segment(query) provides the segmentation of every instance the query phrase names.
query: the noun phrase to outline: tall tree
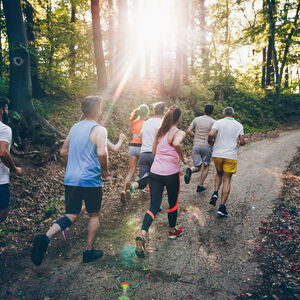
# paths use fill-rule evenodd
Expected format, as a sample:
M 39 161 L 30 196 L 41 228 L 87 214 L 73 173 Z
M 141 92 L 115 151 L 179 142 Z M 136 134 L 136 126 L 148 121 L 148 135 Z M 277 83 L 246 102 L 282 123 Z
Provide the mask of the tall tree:
M 189 1 L 187 0 L 182 0 L 183 2 L 183 13 L 182 11 L 183 17 L 182 22 L 183 26 L 182 33 L 182 40 L 181 38 L 182 46 L 182 60 L 183 76 L 183 80 L 184 84 L 189 84 L 189 72 L 188 57 L 188 53 L 189 23 L 189 11 L 190 13 L 189 6 Z
M 110 80 L 112 80 L 114 72 L 114 62 L 115 54 L 114 56 L 115 46 L 115 32 L 114 19 L 114 11 L 113 0 L 108 0 L 108 11 L 109 17 L 108 15 L 109 21 L 108 19 L 109 25 L 109 76 Z
M 75 75 L 76 55 L 75 46 L 75 32 L 76 14 L 76 9 L 77 5 L 76 0 L 71 0 L 71 16 L 70 20 L 71 24 L 71 31 L 70 48 L 69 46 L 70 54 L 70 73 L 71 77 L 74 77 Z
M 199 3 L 199 20 L 200 38 L 201 52 L 202 66 L 205 72 L 206 68 L 207 70 L 208 60 L 208 52 L 207 45 L 206 18 L 206 13 L 205 0 L 200 0 Z
M 99 0 L 91 0 L 91 7 L 92 21 L 93 33 L 94 53 L 95 59 L 97 72 L 98 84 L 97 83 L 98 87 L 99 90 L 103 90 L 107 85 L 106 67 L 105 66 L 104 55 L 102 41 L 101 25 L 100 18 L 100 5 Z
M 0 0 L 0 78 L 2 77 L 3 73 L 3 61 L 2 44 L 2 32 L 3 28 L 2 23 L 2 3 Z
M 20 0 L 2 0 L 6 22 L 7 34 L 9 46 L 10 74 L 9 93 L 11 101 L 11 108 L 23 114 L 29 124 L 36 122 L 40 123 L 45 128 L 60 135 L 61 134 L 35 111 L 32 101 L 32 87 L 31 83 L 30 60 L 28 50 L 28 45 Z

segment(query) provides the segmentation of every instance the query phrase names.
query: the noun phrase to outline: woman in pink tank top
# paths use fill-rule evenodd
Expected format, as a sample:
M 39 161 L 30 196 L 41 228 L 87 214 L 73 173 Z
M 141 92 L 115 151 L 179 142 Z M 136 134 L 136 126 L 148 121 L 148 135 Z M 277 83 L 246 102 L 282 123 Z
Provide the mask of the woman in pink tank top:
M 136 237 L 136 255 L 143 258 L 145 254 L 145 235 L 152 223 L 156 215 L 160 208 L 164 187 L 166 187 L 168 196 L 169 208 L 168 212 L 169 228 L 168 237 L 171 239 L 175 239 L 182 234 L 182 226 L 176 226 L 177 218 L 178 201 L 180 189 L 180 177 L 179 158 L 185 163 L 182 149 L 183 143 L 186 133 L 177 128 L 178 123 L 181 121 L 181 110 L 177 107 L 171 107 L 164 115 L 161 126 L 158 131 L 154 141 L 153 148 L 154 161 L 151 168 L 149 180 L 150 190 L 150 208 L 146 213 L 143 221 L 141 234 Z

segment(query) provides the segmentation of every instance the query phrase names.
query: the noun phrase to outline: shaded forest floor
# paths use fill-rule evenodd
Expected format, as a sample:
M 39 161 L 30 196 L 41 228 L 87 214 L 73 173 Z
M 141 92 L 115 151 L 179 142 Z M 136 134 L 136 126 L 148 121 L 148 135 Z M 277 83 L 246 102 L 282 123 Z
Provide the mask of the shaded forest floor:
M 180 248 L 185 249 L 190 244 L 190 260 L 196 259 L 194 269 L 190 271 L 188 261 L 176 267 L 173 273 L 163 262 L 168 262 L 168 248 L 173 246 L 163 243 L 164 236 L 156 231 L 164 232 L 166 220 L 155 223 L 157 228 L 155 233 L 150 231 L 152 235 L 149 260 L 145 262 L 135 262 L 129 266 L 120 261 L 118 257 L 126 254 L 119 244 L 123 242 L 130 252 L 134 237 L 140 225 L 143 214 L 148 205 L 148 197 L 140 193 L 136 200 L 125 208 L 119 202 L 119 194 L 126 171 L 127 146 L 123 146 L 120 154 L 111 154 L 111 179 L 104 184 L 104 196 L 101 217 L 103 226 L 99 233 L 101 244 L 107 254 L 105 259 L 84 269 L 78 264 L 86 234 L 86 218 L 73 227 L 72 238 L 74 244 L 71 248 L 64 244 L 61 235 L 57 237 L 47 256 L 45 266 L 40 269 L 34 267 L 29 260 L 32 237 L 38 231 L 44 232 L 64 210 L 63 185 L 64 168 L 59 164 L 52 162 L 42 167 L 34 167 L 32 162 L 25 160 L 18 161 L 24 167 L 25 173 L 23 177 L 12 176 L 12 203 L 11 212 L 7 221 L 0 227 L 0 284 L 1 290 L 0 297 L 12 298 L 23 297 L 30 299 L 59 299 L 62 293 L 73 299 L 87 299 L 98 296 L 113 300 L 120 295 L 120 280 L 131 280 L 132 289 L 130 295 L 132 299 L 165 299 L 166 295 L 177 299 L 206 299 L 210 298 L 231 299 L 236 293 L 209 285 L 209 277 L 215 278 L 216 274 L 205 274 L 207 268 L 222 272 L 222 260 L 212 247 L 230 251 L 237 246 L 231 231 L 237 231 L 241 234 L 240 230 L 250 223 L 239 222 L 245 218 L 244 210 L 253 218 L 252 206 L 242 204 L 231 208 L 233 215 L 227 223 L 228 228 L 217 232 L 213 228 L 222 224 L 215 217 L 215 212 L 207 209 L 207 205 L 198 203 L 198 196 L 190 189 L 195 187 L 183 186 L 182 195 L 181 221 L 188 231 L 178 242 Z M 299 276 L 299 263 L 295 249 L 299 241 L 298 232 L 299 225 L 298 212 L 299 206 L 296 202 L 299 198 L 299 151 L 284 175 L 284 184 L 280 197 L 272 204 L 270 198 L 265 205 L 275 207 L 266 214 L 265 207 L 255 218 L 257 223 L 261 222 L 258 237 L 252 233 L 251 239 L 252 250 L 246 260 L 256 266 L 248 275 L 241 271 L 240 278 L 246 277 L 238 289 L 242 298 L 253 298 L 264 297 L 268 299 L 296 299 Z M 91 285 L 91 293 L 86 294 L 74 293 L 64 288 L 61 281 L 69 275 L 76 281 L 80 279 L 86 285 Z M 270 141 L 270 147 L 276 147 L 279 130 L 270 133 L 254 135 L 250 138 L 258 145 Z M 78 278 L 73 272 L 85 271 L 101 282 L 95 291 L 94 284 L 87 276 Z M 244 182 L 242 192 L 249 193 L 249 200 L 255 202 L 259 199 L 253 199 L 252 190 L 257 188 L 254 181 L 252 187 Z M 177 282 L 179 286 L 171 291 L 160 289 L 160 285 Z M 207 184 L 211 190 L 214 170 L 211 168 Z M 237 202 L 238 189 L 230 196 Z M 208 259 L 209 264 L 202 262 L 198 255 Z M 214 246 L 212 236 L 221 240 Z M 248 175 L 247 173 L 237 174 L 237 179 Z M 151 284 L 158 288 L 152 295 Z M 110 239 L 116 235 L 111 242 L 101 242 L 105 239 Z M 44 286 L 49 279 L 51 284 L 48 288 Z M 227 284 L 234 279 L 231 275 L 227 280 Z M 261 190 L 268 194 L 268 186 Z M 196 247 L 203 244 L 204 250 Z M 241 153 L 248 154 L 247 148 Z M 210 189 L 204 196 L 209 197 Z M 227 267 L 231 262 L 224 262 Z M 239 272 L 233 271 L 235 277 Z M 178 250 L 179 256 L 183 250 Z M 175 291 L 181 287 L 182 291 Z M 259 202 L 266 201 L 262 198 Z

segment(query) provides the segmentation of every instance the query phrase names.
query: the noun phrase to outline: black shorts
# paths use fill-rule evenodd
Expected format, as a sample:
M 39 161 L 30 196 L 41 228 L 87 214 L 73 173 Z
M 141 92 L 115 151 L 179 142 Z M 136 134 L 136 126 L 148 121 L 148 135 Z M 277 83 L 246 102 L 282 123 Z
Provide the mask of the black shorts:
M 82 201 L 85 200 L 86 211 L 89 213 L 96 213 L 100 211 L 102 199 L 102 187 L 83 187 L 71 186 L 65 185 L 65 200 L 66 214 L 79 214 L 81 210 L 82 206 Z

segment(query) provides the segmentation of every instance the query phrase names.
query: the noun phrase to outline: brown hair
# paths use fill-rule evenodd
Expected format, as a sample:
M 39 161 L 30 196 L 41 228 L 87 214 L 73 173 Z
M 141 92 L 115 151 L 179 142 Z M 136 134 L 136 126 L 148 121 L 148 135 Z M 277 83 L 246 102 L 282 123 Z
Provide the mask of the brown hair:
M 161 125 L 157 133 L 156 138 L 158 139 L 164 136 L 170 129 L 173 125 L 177 123 L 178 120 L 181 115 L 181 110 L 179 107 L 173 106 L 164 114 Z
M 87 96 L 81 101 L 81 105 L 82 111 L 84 115 L 84 116 L 88 117 L 91 113 L 91 112 L 95 105 L 101 101 L 102 100 L 101 97 L 97 96 Z
M 165 107 L 165 103 L 163 102 L 158 102 L 154 104 L 153 109 L 154 115 L 163 115 L 164 113 Z
M 144 118 L 148 116 L 149 112 L 149 107 L 145 104 L 140 105 L 139 107 L 132 111 L 132 113 L 131 113 L 129 121 L 132 122 L 138 119 L 139 118 Z

